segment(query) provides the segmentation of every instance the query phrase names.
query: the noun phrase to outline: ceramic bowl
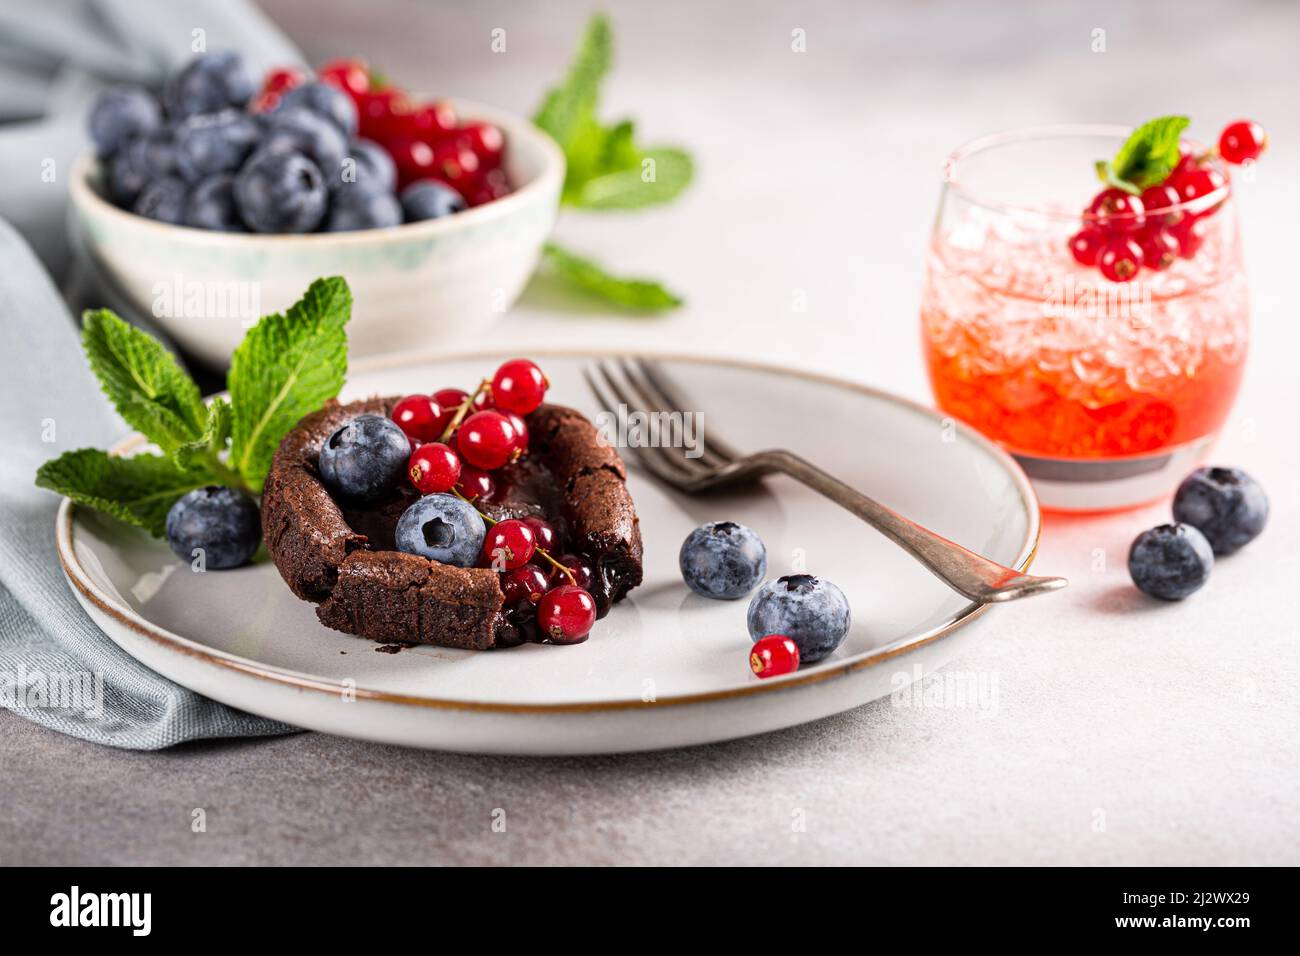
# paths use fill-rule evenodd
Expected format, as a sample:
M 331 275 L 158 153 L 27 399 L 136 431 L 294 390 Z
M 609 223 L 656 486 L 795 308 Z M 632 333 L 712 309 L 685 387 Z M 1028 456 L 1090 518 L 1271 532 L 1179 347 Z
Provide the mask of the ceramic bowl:
M 513 305 L 535 267 L 556 215 L 566 165 L 557 144 L 524 118 L 468 102 L 454 102 L 463 118 L 491 121 L 503 130 L 507 141 L 506 170 L 515 191 L 502 199 L 441 219 L 387 229 L 296 235 L 233 234 L 169 225 L 115 207 L 101 192 L 99 164 L 89 154 L 79 160 L 70 177 L 73 225 L 98 267 L 127 300 L 187 350 L 215 367 L 226 368 L 231 353 L 258 316 L 286 309 L 318 276 L 343 275 L 355 295 L 349 334 L 351 355 L 362 356 L 475 338 Z

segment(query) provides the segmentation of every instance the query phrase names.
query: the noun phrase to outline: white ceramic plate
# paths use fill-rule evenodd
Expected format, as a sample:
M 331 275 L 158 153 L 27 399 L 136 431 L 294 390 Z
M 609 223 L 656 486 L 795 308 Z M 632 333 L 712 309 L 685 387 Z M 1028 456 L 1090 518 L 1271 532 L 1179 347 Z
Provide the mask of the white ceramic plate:
M 424 646 L 383 654 L 376 644 L 320 626 L 311 605 L 293 598 L 270 563 L 224 572 L 195 573 L 149 536 L 65 501 L 57 517 L 58 548 L 73 590 L 92 617 L 126 652 L 182 685 L 244 710 L 320 731 L 406 745 L 472 752 L 559 754 L 634 751 L 712 742 L 778 729 L 834 714 L 888 694 L 946 661 L 998 612 L 956 596 L 894 545 L 838 508 L 782 477 L 740 494 L 703 500 L 677 497 L 634 469 L 630 482 L 645 541 L 645 583 L 599 623 L 589 641 L 571 648 L 533 645 L 485 654 Z M 1036 547 L 1040 514 L 1029 483 L 1008 456 L 972 432 L 895 397 L 843 382 L 728 362 L 673 358 L 664 367 L 720 437 L 745 450 L 786 446 L 944 535 L 1011 567 L 1027 568 Z M 842 646 L 825 661 L 784 677 L 760 681 L 748 671 L 747 601 L 711 602 L 689 593 L 677 570 L 677 550 L 690 529 L 710 519 L 734 519 L 759 531 L 769 550 L 769 578 L 803 569 L 837 582 L 852 602 L 853 628 Z M 361 362 L 351 374 L 344 398 L 469 385 L 493 369 L 502 356 Z M 588 356 L 537 356 L 553 383 L 549 398 L 597 413 L 579 374 Z

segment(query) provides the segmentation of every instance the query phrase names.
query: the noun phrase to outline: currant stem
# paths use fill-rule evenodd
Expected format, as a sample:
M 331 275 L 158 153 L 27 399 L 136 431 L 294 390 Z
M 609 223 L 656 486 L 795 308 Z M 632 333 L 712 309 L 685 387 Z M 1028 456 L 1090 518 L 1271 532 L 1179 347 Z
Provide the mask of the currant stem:
M 459 405 L 456 413 L 446 427 L 438 440 L 445 444 L 452 434 L 464 419 L 475 401 L 485 388 L 490 388 L 491 383 L 490 379 L 484 379 L 478 385 L 474 391 Z
M 540 555 L 555 568 L 563 573 L 571 585 L 576 585 L 576 579 L 570 569 L 553 558 L 545 548 L 535 547 L 534 553 Z M 474 505 L 472 501 L 464 496 L 461 492 L 453 488 L 452 493 L 463 501 L 469 504 L 490 527 L 500 523 L 484 513 Z

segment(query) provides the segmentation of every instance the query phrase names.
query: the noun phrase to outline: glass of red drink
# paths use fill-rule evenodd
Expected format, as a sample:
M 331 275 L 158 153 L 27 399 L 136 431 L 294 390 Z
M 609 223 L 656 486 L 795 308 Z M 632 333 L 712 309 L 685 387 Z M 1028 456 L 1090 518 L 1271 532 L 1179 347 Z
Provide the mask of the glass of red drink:
M 1183 146 L 1220 185 L 1207 194 L 1144 212 L 1139 221 L 1108 223 L 1147 248 L 1171 241 L 1168 255 L 1147 251 L 1152 264 L 1117 282 L 1124 271 L 1082 264 L 1072 252 L 1071 241 L 1086 225 L 1084 211 L 1100 188 L 1093 163 L 1113 155 L 1131 131 L 1120 127 L 1068 125 L 985 136 L 951 155 L 929 250 L 921 310 L 923 346 L 935 399 L 942 410 L 998 441 L 1021 462 L 1047 508 L 1076 511 L 1121 509 L 1153 500 L 1169 492 L 1204 455 L 1229 413 L 1240 383 L 1248 345 L 1248 299 L 1231 188 L 1220 160 L 1192 142 Z

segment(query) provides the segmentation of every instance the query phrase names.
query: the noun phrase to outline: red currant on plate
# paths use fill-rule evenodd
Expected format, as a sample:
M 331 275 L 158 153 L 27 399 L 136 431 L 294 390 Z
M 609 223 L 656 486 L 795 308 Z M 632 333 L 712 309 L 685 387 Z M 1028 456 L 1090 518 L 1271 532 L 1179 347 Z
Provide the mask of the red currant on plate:
M 794 641 L 783 635 L 772 634 L 764 637 L 753 644 L 749 659 L 750 667 L 754 674 L 761 678 L 767 678 L 794 672 L 798 669 L 800 661 L 798 648 Z
M 1083 265 L 1091 267 L 1096 265 L 1099 252 L 1106 241 L 1106 235 L 1100 229 L 1093 227 L 1085 227 L 1073 236 L 1070 241 L 1071 252 L 1076 261 Z
M 468 500 L 472 501 L 484 498 L 490 498 L 495 490 L 495 481 L 489 473 L 469 465 L 461 465 L 460 479 L 455 489 Z
M 1159 227 L 1149 227 L 1140 233 L 1137 240 L 1142 252 L 1142 261 L 1145 266 L 1155 271 L 1164 271 L 1180 256 L 1179 244 L 1169 230 Z
M 1181 199 L 1176 189 L 1167 183 L 1150 187 L 1143 191 L 1140 198 L 1145 208 L 1148 223 L 1158 222 L 1160 226 L 1173 226 L 1183 219 L 1183 212 L 1175 207 L 1180 205 Z
M 457 447 L 462 457 L 471 465 L 488 471 L 501 467 L 518 455 L 514 428 L 506 417 L 497 411 L 487 410 L 474 413 L 463 421 L 457 433 Z
M 368 69 L 363 61 L 355 59 L 336 59 L 323 64 L 318 71 L 318 75 L 321 80 L 345 91 L 355 99 L 370 91 L 370 78 Z
M 584 589 L 590 589 L 594 581 L 594 571 L 590 563 L 582 556 L 571 554 L 566 554 L 554 559 L 561 565 L 568 569 L 573 578 L 572 584 Z M 549 579 L 552 587 L 562 586 L 571 583 L 568 576 L 556 568 L 552 568 Z
M 440 437 L 442 429 L 438 425 L 442 415 L 441 409 L 434 399 L 427 395 L 410 395 L 400 400 L 394 407 L 391 417 L 408 436 L 424 442 L 435 440 Z
M 1228 125 L 1222 132 L 1219 142 L 1219 153 L 1226 162 L 1237 164 L 1258 159 L 1268 144 L 1268 137 L 1260 124 L 1247 120 L 1239 120 Z
M 512 607 L 525 602 L 532 605 L 538 604 L 548 589 L 548 578 L 544 571 L 535 565 L 531 564 L 507 570 L 500 577 L 498 582 L 505 598 L 505 606 Z
M 522 415 L 530 414 L 542 404 L 549 383 L 539 367 L 532 361 L 525 359 L 513 359 L 502 364 L 496 372 L 492 380 L 492 394 L 496 407 Z
M 421 445 L 413 451 L 408 463 L 408 472 L 412 483 L 421 494 L 445 493 L 452 490 L 460 480 L 462 467 L 460 460 L 451 448 L 439 441 Z
M 1127 282 L 1135 279 L 1143 263 L 1143 255 L 1141 247 L 1131 239 L 1117 236 L 1108 241 L 1102 248 L 1098 257 L 1098 266 L 1105 277 L 1115 282 Z
M 553 526 L 545 520 L 537 516 L 529 516 L 522 519 L 530 528 L 533 532 L 537 547 L 549 552 L 556 546 L 557 536 Z
M 586 640 L 596 619 L 596 605 L 590 593 L 581 587 L 570 585 L 563 585 L 548 592 L 538 605 L 536 621 L 544 637 L 557 644 L 575 644 Z
M 1144 206 L 1140 198 L 1117 188 L 1108 188 L 1097 194 L 1089 205 L 1084 215 L 1085 224 L 1095 225 L 1108 232 L 1115 233 L 1135 233 L 1144 225 Z
M 508 519 L 499 522 L 488 529 L 483 546 L 483 555 L 493 569 L 500 570 L 520 568 L 531 560 L 535 550 L 536 542 L 531 528 L 520 519 Z

